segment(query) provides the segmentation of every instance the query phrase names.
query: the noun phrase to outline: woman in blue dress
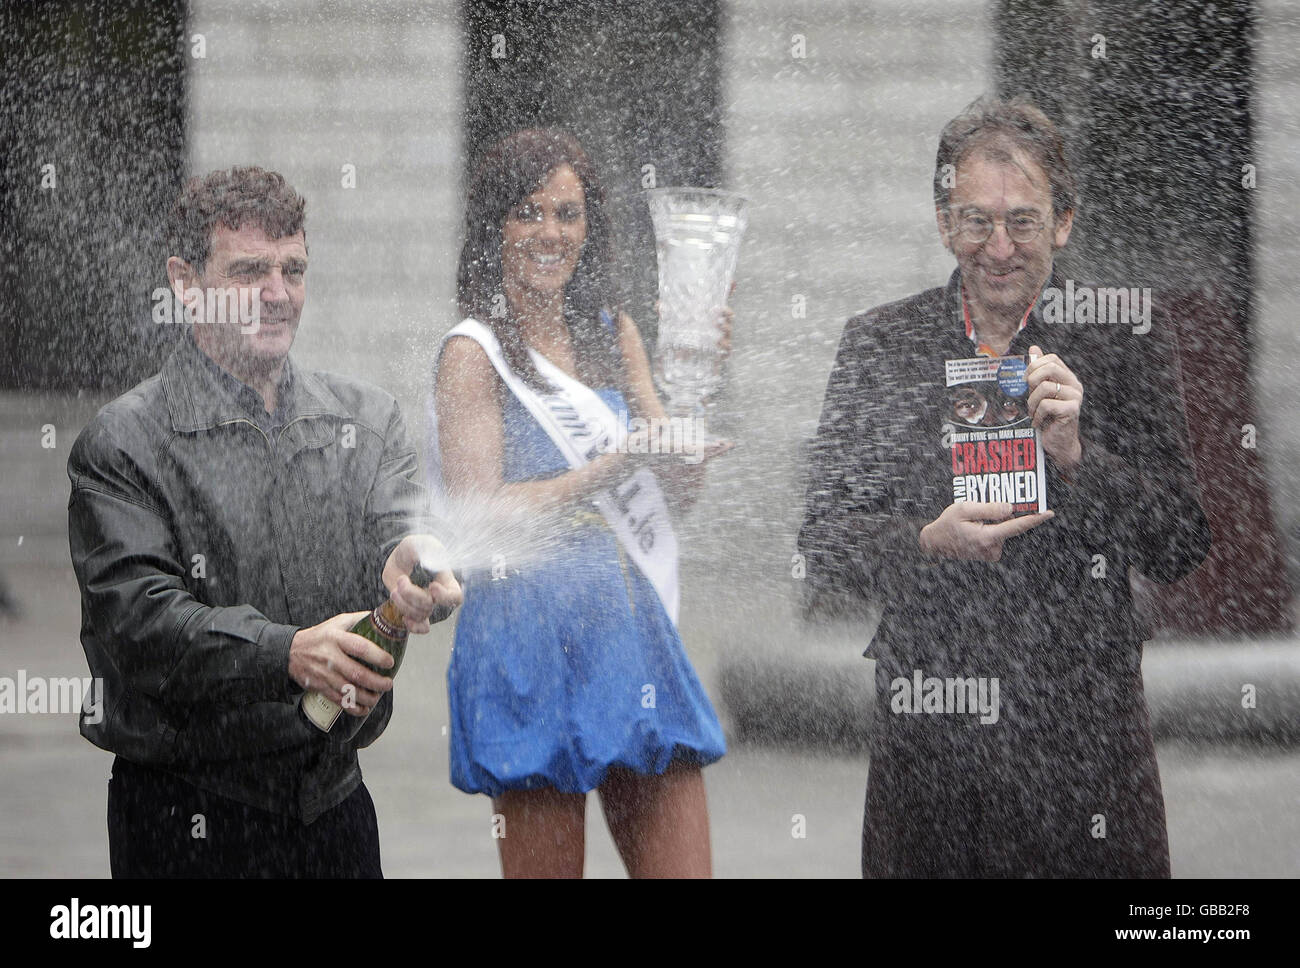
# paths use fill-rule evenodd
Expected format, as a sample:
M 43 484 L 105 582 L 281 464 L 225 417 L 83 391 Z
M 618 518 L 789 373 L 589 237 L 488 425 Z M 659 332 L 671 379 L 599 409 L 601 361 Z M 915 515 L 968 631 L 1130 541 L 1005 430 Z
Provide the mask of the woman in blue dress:
M 495 574 L 469 572 L 449 670 L 452 781 L 460 790 L 491 795 L 504 876 L 582 876 L 586 793 L 598 789 L 613 840 L 631 877 L 711 875 L 707 809 L 701 768 L 723 756 L 726 746 L 714 711 L 690 664 L 661 595 L 592 503 L 593 496 L 623 481 L 639 466 L 628 453 L 600 453 L 577 468 L 507 382 L 507 377 L 542 395 L 558 387 L 538 370 L 555 368 L 593 391 L 612 414 L 664 417 L 639 333 L 628 315 L 610 311 L 609 228 L 598 179 L 577 141 L 562 132 L 526 129 L 490 148 L 471 182 L 458 276 L 459 308 L 479 337 L 451 334 L 440 352 L 435 399 L 441 486 L 449 496 L 493 497 L 566 522 L 549 554 Z M 651 465 L 672 506 L 686 507 L 702 481 L 703 465 L 660 454 Z M 729 331 L 729 310 L 719 321 Z

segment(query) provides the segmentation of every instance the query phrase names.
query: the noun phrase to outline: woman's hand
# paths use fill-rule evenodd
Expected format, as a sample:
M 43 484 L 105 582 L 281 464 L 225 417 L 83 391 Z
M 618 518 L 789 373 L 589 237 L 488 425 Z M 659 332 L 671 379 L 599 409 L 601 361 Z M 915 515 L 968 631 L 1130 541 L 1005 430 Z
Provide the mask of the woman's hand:
M 732 349 L 732 338 L 734 312 L 728 305 L 714 309 L 716 321 L 720 334 L 718 345 L 721 357 L 725 361 L 728 357 Z
M 735 444 L 730 441 L 721 440 L 713 442 L 700 452 L 689 454 L 659 454 L 645 455 L 645 463 L 654 473 L 669 503 L 684 512 L 690 510 L 698 498 L 705 478 L 705 466 L 707 462 L 734 448 Z
M 732 340 L 734 312 L 729 306 L 713 307 L 711 312 L 718 334 L 717 345 L 723 362 L 727 359 L 732 349 Z M 655 301 L 655 310 L 657 315 L 661 313 L 660 302 Z M 733 283 L 731 291 L 734 292 L 735 284 Z
M 728 358 L 732 348 L 732 333 L 734 317 L 734 313 L 730 306 L 716 307 L 714 311 L 717 317 L 717 323 L 720 331 L 719 348 L 721 356 L 724 361 Z M 728 303 L 734 295 L 737 283 L 733 281 L 729 289 L 727 297 Z

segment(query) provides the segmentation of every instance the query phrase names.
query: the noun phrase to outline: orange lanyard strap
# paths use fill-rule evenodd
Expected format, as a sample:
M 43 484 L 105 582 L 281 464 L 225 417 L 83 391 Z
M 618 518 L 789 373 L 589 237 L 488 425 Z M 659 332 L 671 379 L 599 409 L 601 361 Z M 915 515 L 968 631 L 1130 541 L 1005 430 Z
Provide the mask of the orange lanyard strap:
M 975 333 L 972 321 L 964 294 L 964 287 L 961 292 L 961 301 L 963 313 L 966 337 L 976 346 L 976 355 L 996 358 L 1000 355 L 986 344 L 979 341 Z M 1024 329 L 1030 314 L 1037 301 L 1031 302 L 1021 319 L 1017 332 Z

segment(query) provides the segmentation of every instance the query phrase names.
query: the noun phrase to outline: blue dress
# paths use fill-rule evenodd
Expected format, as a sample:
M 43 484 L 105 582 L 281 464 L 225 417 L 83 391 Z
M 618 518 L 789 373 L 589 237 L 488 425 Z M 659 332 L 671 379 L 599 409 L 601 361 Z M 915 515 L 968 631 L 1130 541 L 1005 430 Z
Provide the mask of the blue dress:
M 684 652 L 682 643 L 653 586 L 623 551 L 612 531 L 594 510 L 576 515 L 560 552 L 494 580 L 486 570 L 468 574 L 448 674 L 451 719 L 450 758 L 452 784 L 463 791 L 496 796 L 507 790 L 551 787 L 565 793 L 585 793 L 601 785 L 610 766 L 626 767 L 642 774 L 662 774 L 674 759 L 707 766 L 725 754 L 725 741 L 714 710 Z M 505 393 L 503 479 L 508 483 L 555 476 L 571 469 L 544 430 L 512 394 Z M 610 388 L 596 391 L 615 414 L 627 409 L 620 391 Z

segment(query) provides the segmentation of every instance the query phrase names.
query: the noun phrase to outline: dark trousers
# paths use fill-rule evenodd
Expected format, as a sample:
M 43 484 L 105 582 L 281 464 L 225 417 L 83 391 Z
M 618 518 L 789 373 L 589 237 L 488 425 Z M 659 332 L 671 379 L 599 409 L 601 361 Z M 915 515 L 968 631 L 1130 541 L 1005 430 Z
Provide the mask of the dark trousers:
M 131 763 L 117 756 L 108 790 L 108 830 L 111 874 L 116 878 L 382 878 L 378 832 L 373 802 L 363 783 L 346 798 L 308 825 L 295 818 L 274 814 L 203 790 L 165 772 Z

